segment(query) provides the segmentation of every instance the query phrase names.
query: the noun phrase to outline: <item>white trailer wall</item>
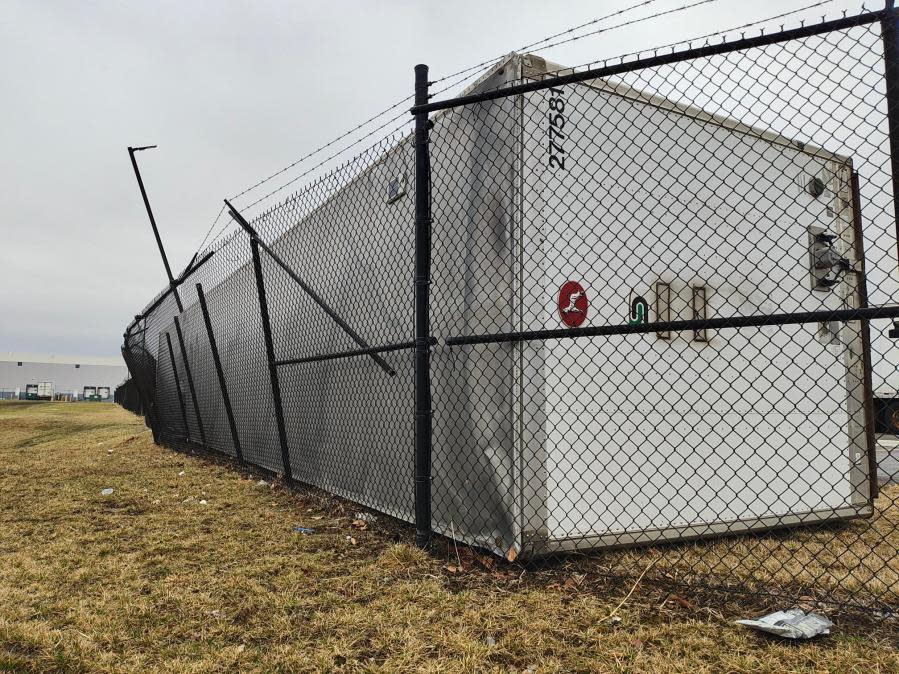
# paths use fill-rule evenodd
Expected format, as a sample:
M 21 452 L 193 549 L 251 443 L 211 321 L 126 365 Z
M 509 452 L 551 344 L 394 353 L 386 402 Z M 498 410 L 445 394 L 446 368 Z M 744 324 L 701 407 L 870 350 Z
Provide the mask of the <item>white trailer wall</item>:
M 522 401 L 522 424 L 543 447 L 535 452 L 526 482 L 546 478 L 546 509 L 524 524 L 531 537 L 568 546 L 606 544 L 735 530 L 805 519 L 865 514 L 869 503 L 861 382 L 861 345 L 858 324 L 848 324 L 836 338 L 820 339 L 816 325 L 710 331 L 707 342 L 694 341 L 692 333 L 672 333 L 668 339 L 647 335 L 546 341 L 525 360 L 524 380 L 542 380 L 544 397 Z M 850 273 L 833 291 L 811 291 L 809 276 L 808 225 L 820 226 L 839 236 L 838 251 L 855 261 L 848 160 L 687 108 L 628 89 L 596 83 L 563 87 L 561 94 L 543 91 L 525 96 L 525 194 L 540 195 L 525 202 L 525 275 L 540 280 L 524 284 L 521 330 L 560 327 L 555 298 L 564 281 L 580 280 L 590 299 L 589 325 L 626 324 L 633 296 L 643 296 L 654 310 L 658 281 L 671 285 L 670 320 L 691 319 L 692 287 L 705 287 L 708 318 L 855 307 L 855 276 Z M 549 97 L 565 99 L 567 164 L 564 172 L 547 164 Z M 829 191 L 817 200 L 804 188 L 815 175 L 824 178 Z

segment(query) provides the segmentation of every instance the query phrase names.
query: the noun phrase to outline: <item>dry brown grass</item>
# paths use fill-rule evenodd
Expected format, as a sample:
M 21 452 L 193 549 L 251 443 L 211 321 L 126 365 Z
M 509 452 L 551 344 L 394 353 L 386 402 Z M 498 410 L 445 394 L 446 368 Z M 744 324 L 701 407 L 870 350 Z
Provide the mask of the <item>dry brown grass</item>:
M 157 447 L 138 419 L 109 404 L 0 404 L 0 671 L 79 671 L 190 672 L 414 671 L 661 672 L 899 671 L 899 654 L 885 637 L 851 636 L 844 630 L 810 644 L 796 645 L 769 640 L 730 623 L 738 614 L 695 601 L 661 603 L 665 595 L 642 587 L 617 611 L 620 622 L 607 619 L 632 585 L 601 581 L 598 576 L 565 578 L 568 566 L 537 572 L 509 566 L 468 571 L 461 576 L 446 573 L 443 560 L 425 555 L 404 543 L 411 535 L 379 521 L 363 532 L 352 529 L 353 509 L 316 494 L 258 485 L 259 477 L 210 461 Z M 297 525 L 317 528 L 312 536 L 292 532 Z M 99 495 L 106 486 L 116 490 L 109 497 Z
M 881 489 L 872 518 L 820 524 L 748 536 L 736 536 L 698 542 L 615 551 L 586 562 L 587 566 L 601 564 L 612 573 L 632 573 L 651 564 L 653 575 L 676 578 L 685 583 L 711 583 L 735 588 L 744 587 L 817 601 L 821 606 L 841 602 L 872 611 L 881 610 L 896 611 L 899 606 L 899 486 L 893 485 Z

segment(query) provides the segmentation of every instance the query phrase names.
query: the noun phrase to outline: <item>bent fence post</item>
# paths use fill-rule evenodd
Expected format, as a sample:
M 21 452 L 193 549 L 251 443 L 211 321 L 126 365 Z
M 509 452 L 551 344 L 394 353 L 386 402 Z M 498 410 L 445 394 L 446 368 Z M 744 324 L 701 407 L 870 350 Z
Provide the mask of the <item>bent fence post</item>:
M 144 418 L 145 423 L 151 430 L 153 437 L 154 443 L 158 443 L 158 432 L 153 417 L 153 409 L 146 397 L 140 382 L 141 374 L 133 357 L 129 348 L 127 347 L 129 335 L 126 331 L 125 336 L 125 345 L 123 345 L 121 352 L 135 386 L 141 407 L 141 413 Z
M 432 535 L 431 482 L 432 419 L 430 381 L 430 340 L 429 307 L 431 223 L 429 137 L 428 112 L 415 113 L 415 209 L 414 232 L 414 323 L 415 433 L 414 488 L 416 543 L 421 548 L 429 547 Z M 428 101 L 428 65 L 419 64 L 415 68 L 415 105 L 425 105 Z
M 184 397 L 182 392 L 173 349 L 170 335 L 167 331 L 165 335 L 171 362 L 174 380 L 178 397 L 180 409 L 185 429 L 185 433 L 188 440 L 190 440 L 190 430 L 186 412 Z
M 281 452 L 284 477 L 288 482 L 292 481 L 292 472 L 287 441 L 278 373 L 274 353 L 269 314 L 259 250 L 259 242 L 256 236 L 251 233 L 251 250 L 259 303 L 269 372 L 273 398 L 273 402 Z
M 131 349 L 131 340 L 133 329 L 139 322 L 143 322 L 143 327 L 139 330 L 141 342 L 140 349 L 142 353 L 141 360 L 146 361 L 146 342 L 147 322 L 145 316 L 135 316 L 135 321 L 127 330 L 125 334 L 125 349 L 128 356 L 126 363 L 133 374 L 142 403 L 144 417 L 146 425 L 151 429 L 153 435 L 154 443 L 159 443 L 161 429 L 159 421 L 155 397 L 155 392 L 152 387 L 148 385 L 146 374 L 140 366 L 136 356 Z
M 196 283 L 196 290 L 198 299 L 203 316 L 221 392 L 237 459 L 243 463 L 243 456 L 232 408 L 221 363 L 204 293 L 201 283 Z
M 175 326 L 180 348 L 184 362 L 184 366 L 192 401 L 196 416 L 202 444 L 206 445 L 206 437 L 197 398 L 193 379 L 186 351 L 183 334 L 178 316 L 174 316 L 173 321 Z
M 170 288 L 174 295 L 179 312 L 183 312 L 184 309 L 169 263 L 148 198 L 142 178 L 135 156 L 135 152 L 156 148 L 155 144 L 150 146 L 134 147 L 129 146 L 127 149 L 138 184 L 139 188 L 158 248 L 164 265 Z

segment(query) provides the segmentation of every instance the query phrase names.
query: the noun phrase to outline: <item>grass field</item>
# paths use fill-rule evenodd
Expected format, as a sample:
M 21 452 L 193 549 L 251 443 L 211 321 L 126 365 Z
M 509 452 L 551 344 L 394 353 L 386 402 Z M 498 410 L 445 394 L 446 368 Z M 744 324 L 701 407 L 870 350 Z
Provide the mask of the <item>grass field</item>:
M 110 404 L 0 403 L 0 671 L 267 672 L 343 671 L 522 672 L 899 672 L 899 653 L 889 637 L 869 635 L 840 626 L 833 635 L 805 644 L 782 643 L 731 624 L 733 619 L 747 616 L 732 605 L 670 595 L 649 585 L 610 581 L 581 564 L 532 570 L 462 553 L 463 572 L 447 568 L 446 558 L 426 555 L 407 544 L 412 532 L 378 520 L 361 529 L 350 506 L 317 493 L 286 490 L 229 466 L 157 447 L 139 419 Z M 772 581 L 789 560 L 761 559 L 760 569 L 770 564 Z M 644 555 L 635 564 L 663 553 L 649 551 L 614 555 Z M 297 525 L 316 529 L 309 536 L 293 531 Z M 698 548 L 681 553 L 679 559 L 700 555 Z M 894 523 L 889 512 L 876 527 Z M 863 572 L 857 583 L 875 582 Z M 855 539 L 866 532 L 849 528 Z

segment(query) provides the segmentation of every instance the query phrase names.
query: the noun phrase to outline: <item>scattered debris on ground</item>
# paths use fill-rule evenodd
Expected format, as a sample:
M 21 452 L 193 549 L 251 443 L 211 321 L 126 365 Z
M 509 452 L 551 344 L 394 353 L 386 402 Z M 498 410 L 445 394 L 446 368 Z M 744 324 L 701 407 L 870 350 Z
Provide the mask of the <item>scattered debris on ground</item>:
M 756 619 L 743 619 L 735 621 L 736 624 L 744 625 L 763 632 L 790 639 L 810 639 L 817 636 L 830 634 L 830 629 L 835 625 L 830 620 L 821 614 L 813 613 L 805 613 L 802 609 L 795 608 L 782 611 L 774 612 Z

